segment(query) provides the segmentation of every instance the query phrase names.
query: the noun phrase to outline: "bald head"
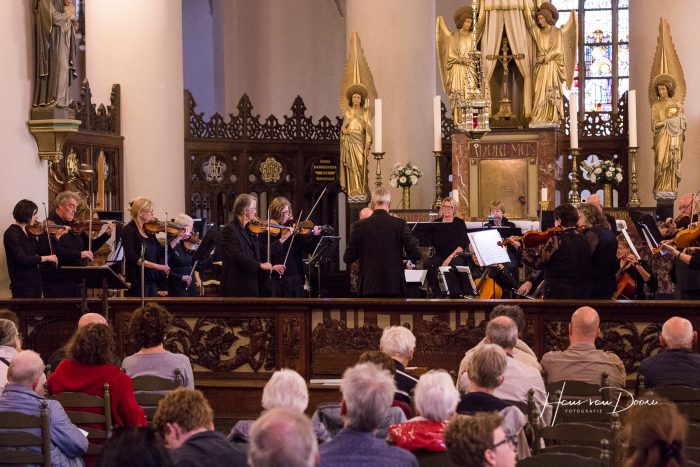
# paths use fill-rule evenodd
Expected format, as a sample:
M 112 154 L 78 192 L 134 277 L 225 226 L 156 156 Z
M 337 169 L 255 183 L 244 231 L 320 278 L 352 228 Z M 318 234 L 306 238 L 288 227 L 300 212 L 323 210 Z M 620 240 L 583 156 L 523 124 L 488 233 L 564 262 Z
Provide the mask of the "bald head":
M 265 412 L 253 425 L 250 432 L 250 441 L 248 453 L 249 464 L 255 467 L 268 467 L 282 465 L 293 467 L 311 467 L 317 465 L 319 461 L 318 446 L 311 422 L 304 414 L 295 409 L 278 407 Z
M 8 371 L 8 382 L 21 385 L 36 390 L 37 386 L 43 385 L 43 378 L 45 366 L 39 354 L 30 350 L 24 350 L 16 355 L 11 362 Z
M 517 343 L 518 329 L 516 323 L 510 318 L 506 316 L 498 316 L 489 321 L 486 328 L 486 337 L 489 343 L 495 344 L 500 346 L 508 353 L 510 353 Z
M 667 349 L 691 349 L 697 337 L 697 333 L 693 331 L 692 324 L 686 319 L 679 317 L 672 317 L 663 324 L 661 336 L 661 344 Z
M 577 309 L 572 316 L 570 326 L 570 343 L 594 343 L 598 333 L 599 327 L 599 316 L 595 309 L 587 306 Z
M 359 214 L 359 220 L 362 220 L 367 218 L 371 216 L 373 212 L 372 208 L 366 207 L 362 209 Z
M 600 196 L 596 194 L 592 194 L 586 199 L 586 203 L 589 204 L 599 207 L 602 207 Z
M 692 209 L 691 209 L 693 201 L 694 195 L 692 192 L 687 194 L 681 195 L 678 199 L 678 208 L 679 212 L 690 216 Z
M 95 313 L 87 313 L 82 315 L 78 322 L 78 327 L 79 329 L 88 325 L 89 324 L 102 324 L 106 325 L 108 324 L 106 320 L 102 315 Z

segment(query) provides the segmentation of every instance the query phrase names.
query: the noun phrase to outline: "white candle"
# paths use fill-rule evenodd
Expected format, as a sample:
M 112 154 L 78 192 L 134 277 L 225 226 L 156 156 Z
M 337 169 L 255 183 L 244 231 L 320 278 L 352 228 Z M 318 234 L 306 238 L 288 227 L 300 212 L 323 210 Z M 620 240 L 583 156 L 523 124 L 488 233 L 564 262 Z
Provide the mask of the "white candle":
M 375 99 L 375 153 L 382 153 L 382 99 Z
M 542 187 L 541 190 L 541 201 L 548 201 L 548 188 L 546 187 Z
M 578 123 L 577 119 L 578 107 L 578 93 L 571 93 L 569 97 L 570 131 L 570 148 L 578 148 Z
M 636 90 L 630 90 L 628 96 L 628 112 L 629 134 L 629 147 L 637 147 L 637 130 L 636 107 Z
M 441 100 L 440 96 L 435 96 L 433 101 L 434 113 L 434 151 L 441 151 L 442 147 L 441 116 Z

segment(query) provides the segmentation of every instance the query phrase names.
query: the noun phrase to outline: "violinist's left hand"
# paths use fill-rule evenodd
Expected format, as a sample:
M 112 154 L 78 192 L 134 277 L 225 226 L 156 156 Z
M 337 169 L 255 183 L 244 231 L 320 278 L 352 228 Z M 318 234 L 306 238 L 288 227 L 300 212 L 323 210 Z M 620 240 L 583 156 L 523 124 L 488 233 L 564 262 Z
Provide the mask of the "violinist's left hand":
M 316 236 L 320 235 L 321 233 L 321 227 L 319 226 L 314 226 L 313 231 L 313 235 Z
M 107 233 L 111 236 L 114 231 L 115 227 L 115 225 L 113 221 L 109 221 L 108 223 L 107 221 L 105 232 Z
M 63 228 L 59 229 L 55 234 L 55 236 L 56 240 L 60 239 L 60 238 L 71 230 L 69 226 L 63 226 Z

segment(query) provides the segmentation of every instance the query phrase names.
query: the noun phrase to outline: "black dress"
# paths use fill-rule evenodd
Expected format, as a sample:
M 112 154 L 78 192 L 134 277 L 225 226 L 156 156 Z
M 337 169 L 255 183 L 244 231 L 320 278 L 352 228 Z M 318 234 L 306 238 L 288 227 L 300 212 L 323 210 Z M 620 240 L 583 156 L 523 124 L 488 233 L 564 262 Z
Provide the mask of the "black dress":
M 188 288 L 182 277 L 191 274 L 193 262 L 193 254 L 187 251 L 184 247 L 181 241 L 173 248 L 169 246 L 169 251 L 168 264 L 170 268 L 170 273 L 168 277 L 168 296 L 173 297 L 191 297 L 197 295 L 197 288 L 193 278 Z
M 313 251 L 320 237 L 312 235 L 296 235 L 294 239 L 290 238 L 283 243 L 279 251 L 273 250 L 270 256 L 272 264 L 284 264 L 288 249 L 289 253 L 287 258 L 285 272 L 281 278 L 277 273 L 267 274 L 261 274 L 263 281 L 263 285 L 261 288 L 263 296 L 280 297 L 301 298 L 305 296 L 304 287 L 305 279 L 303 258 Z M 266 246 L 262 248 L 264 256 L 266 253 Z
M 658 281 L 655 274 L 654 275 L 650 266 L 646 261 L 640 259 L 639 263 L 650 275 L 649 279 L 645 281 L 635 266 L 630 266 L 625 270 L 632 278 L 635 282 L 636 286 L 634 296 L 625 298 L 637 300 L 643 300 L 648 299 L 645 288 L 645 284 L 651 295 L 655 294 L 658 287 Z
M 591 261 L 592 272 L 591 281 L 592 286 L 591 291 L 591 298 L 598 299 L 610 299 L 616 291 L 616 285 L 615 274 L 619 268 L 619 262 L 616 257 L 617 243 L 616 237 L 611 230 L 603 227 L 596 226 L 591 228 L 586 231 L 586 236 L 590 242 L 592 252 Z
M 145 260 L 153 263 L 164 264 L 164 250 L 154 234 L 147 234 L 147 237 L 143 237 L 140 233 L 133 219 L 122 230 L 122 243 L 124 250 L 126 276 L 126 280 L 130 283 L 130 288 L 125 295 L 134 297 L 141 295 L 141 266 L 137 263 L 141 257 L 141 248 L 142 244 L 145 246 L 144 255 Z M 158 289 L 158 283 L 163 277 L 163 273 L 156 269 L 144 267 L 144 296 L 155 296 Z
M 440 228 L 434 228 L 432 237 L 435 254 L 429 258 L 425 260 L 424 267 L 428 272 L 427 275 L 428 283 L 433 295 L 438 298 L 445 297 L 439 286 L 438 275 L 438 269 L 443 263 L 447 257 L 455 251 L 457 247 L 461 247 L 464 252 L 467 248 L 467 230 L 465 222 L 460 217 L 454 217 L 452 222 L 447 223 L 443 222 L 443 218 L 436 219 L 434 223 L 440 223 Z M 450 266 L 462 266 L 467 265 L 467 259 L 463 256 L 454 256 L 450 263 Z
M 19 225 L 13 224 L 4 232 L 4 246 L 6 254 L 10 286 L 13 298 L 42 298 L 41 275 L 39 268 L 42 259 L 38 253 L 38 239 L 25 233 Z

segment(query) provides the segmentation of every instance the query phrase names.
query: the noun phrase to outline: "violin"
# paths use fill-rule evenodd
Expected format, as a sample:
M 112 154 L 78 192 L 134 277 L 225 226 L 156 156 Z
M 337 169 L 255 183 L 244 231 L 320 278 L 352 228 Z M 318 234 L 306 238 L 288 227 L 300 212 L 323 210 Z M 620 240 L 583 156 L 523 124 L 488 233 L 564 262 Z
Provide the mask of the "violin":
M 86 232 L 91 229 L 91 232 L 94 233 L 100 232 L 103 226 L 107 225 L 111 222 L 113 223 L 117 223 L 117 221 L 105 221 L 97 219 L 93 219 L 91 223 L 90 220 L 77 221 L 71 224 L 71 228 L 75 233 L 79 233 Z
M 173 222 L 164 222 L 154 218 L 147 222 L 143 224 L 144 231 L 148 234 L 154 234 L 166 232 L 168 236 L 175 236 L 186 229 Z
M 700 223 L 694 223 L 696 224 L 691 224 L 686 228 L 678 231 L 673 240 L 661 242 L 662 244 L 675 246 L 678 250 L 682 250 L 686 248 L 700 237 Z M 661 253 L 661 246 L 652 248 L 652 253 L 657 254 Z
M 524 247 L 529 248 L 535 248 L 543 245 L 551 238 L 556 235 L 559 235 L 570 229 L 560 226 L 555 226 L 543 231 L 530 230 L 521 236 L 515 236 L 509 237 L 498 243 L 499 246 L 503 246 L 516 241 L 522 241 Z M 577 232 L 582 232 L 585 228 L 581 226 L 575 228 Z
M 319 226 L 315 226 L 312 221 L 307 219 L 294 225 L 294 234 L 299 235 L 308 235 L 313 234 L 314 230 L 318 227 L 322 233 L 327 233 L 332 234 L 334 231 L 334 227 L 327 225 Z
M 69 230 L 72 228 L 64 225 L 60 225 L 49 222 L 48 226 L 46 221 L 29 225 L 24 228 L 28 233 L 34 236 L 40 236 L 44 234 L 48 231 L 50 235 L 55 235 L 63 230 Z
M 263 233 L 267 233 L 268 231 L 272 235 L 278 235 L 284 230 L 289 231 L 289 227 L 276 223 L 268 223 L 259 219 L 255 218 L 246 224 L 246 229 L 250 232 L 257 235 Z
M 186 251 L 193 252 L 197 251 L 197 250 L 201 244 L 201 240 L 197 232 L 193 232 L 191 236 L 187 239 L 183 240 L 183 247 Z

